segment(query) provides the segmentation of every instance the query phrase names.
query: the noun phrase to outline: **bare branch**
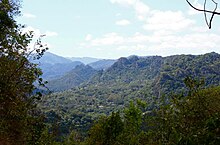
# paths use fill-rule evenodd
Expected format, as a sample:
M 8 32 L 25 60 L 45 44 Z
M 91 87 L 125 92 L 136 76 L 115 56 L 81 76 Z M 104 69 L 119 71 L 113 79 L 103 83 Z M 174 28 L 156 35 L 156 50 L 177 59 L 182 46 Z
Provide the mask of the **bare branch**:
M 210 30 L 211 28 L 212 21 L 213 19 L 215 14 L 213 12 L 212 15 L 208 23 L 208 20 L 206 12 L 204 12 L 205 19 L 206 23 Z M 218 6 L 218 2 L 217 4 L 214 0 L 211 1 L 215 4 L 215 9 L 212 11 L 215 12 L 216 12 Z M 204 3 L 204 10 L 206 10 L 206 4 L 207 0 L 205 0 Z
M 218 5 L 218 3 L 213 0 L 212 1 L 215 5 L 215 9 L 213 11 L 207 10 L 206 9 L 206 4 L 207 0 L 205 0 L 203 6 L 204 4 L 204 9 L 201 9 L 197 8 L 190 3 L 189 0 L 186 0 L 189 5 L 194 9 L 198 11 L 204 12 L 205 19 L 206 23 L 210 30 L 211 28 L 212 21 L 214 17 L 214 15 L 220 15 L 220 13 L 218 12 L 216 12 Z M 207 14 L 205 13 L 211 13 L 212 14 L 210 19 L 208 22 Z
M 201 9 L 199 9 L 194 6 L 187 0 L 186 0 L 189 5 L 193 8 L 198 11 L 210 13 L 220 15 L 220 12 L 212 11 Z

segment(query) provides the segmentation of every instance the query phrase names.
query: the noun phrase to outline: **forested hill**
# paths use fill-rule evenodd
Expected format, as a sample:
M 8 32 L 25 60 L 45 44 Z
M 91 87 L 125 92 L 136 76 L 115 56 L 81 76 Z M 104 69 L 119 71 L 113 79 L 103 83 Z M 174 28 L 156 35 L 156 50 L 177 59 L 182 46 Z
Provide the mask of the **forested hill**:
M 142 57 L 133 55 L 128 57 L 122 57 L 116 60 L 91 58 L 87 57 L 80 58 L 76 57 L 65 58 L 48 52 L 47 42 L 42 41 L 44 36 L 48 37 L 57 35 L 57 33 L 48 31 L 41 35 L 38 31 L 48 29 L 41 27 L 35 32 L 30 30 L 36 30 L 18 22 L 26 17 L 36 17 L 30 14 L 21 13 L 22 0 L 0 0 L 0 145 L 153 145 L 193 145 L 220 145 L 220 55 L 214 52 L 202 55 L 176 55 L 164 57 L 160 56 L 146 56 Z M 81 41 L 77 38 L 85 40 L 81 48 L 90 45 L 93 51 L 99 46 L 107 47 L 106 54 L 93 52 L 90 54 L 98 56 L 102 54 L 107 57 L 128 53 L 123 50 L 118 51 L 114 47 L 122 43 L 108 43 L 112 38 L 133 45 L 138 42 L 136 37 L 145 38 L 142 34 L 138 34 L 134 37 L 126 38 L 116 34 L 104 35 L 104 41 L 96 41 L 99 36 L 92 38 L 93 31 L 84 38 L 77 37 L 76 43 Z M 139 13 L 136 8 L 141 7 L 141 17 L 148 9 L 148 5 L 140 0 L 135 3 L 134 10 Z M 55 43 L 67 46 L 71 34 L 63 39 L 59 37 Z M 193 39 L 195 32 L 188 32 L 180 37 L 189 36 Z M 72 49 L 79 51 L 75 55 L 89 54 L 88 52 L 78 49 Z M 82 36 L 88 32 L 79 30 L 78 36 Z M 93 20 L 87 22 L 82 20 L 82 24 L 93 24 Z M 158 24 L 151 18 L 146 20 L 156 25 Z M 176 20 L 171 19 L 172 26 L 176 26 Z M 118 1 L 112 1 L 112 4 L 125 4 Z M 67 49 L 62 49 L 62 54 L 68 54 Z M 57 4 L 60 13 L 64 8 Z M 21 20 L 17 19 L 21 14 L 25 15 Z M 177 16 L 185 17 L 180 11 Z M 40 10 L 33 13 L 40 16 Z M 57 38 L 45 39 L 51 42 Z M 194 8 L 188 0 L 185 1 Z M 58 19 L 64 23 L 68 24 L 64 20 Z M 48 7 L 45 2 L 42 6 Z M 212 17 L 216 14 L 214 9 Z M 190 23 L 191 24 L 192 19 L 187 19 Z M 201 35 L 207 36 L 208 32 Z M 87 14 L 91 14 L 90 8 Z M 53 31 L 59 30 L 53 27 Z M 209 28 L 211 28 L 211 18 Z M 61 30 L 58 32 L 66 32 Z
M 103 87 L 107 88 L 110 87 L 110 89 L 116 88 L 117 90 L 122 87 L 122 91 L 125 86 L 134 85 L 138 88 L 142 87 L 148 84 L 148 87 L 154 95 L 158 95 L 162 93 L 181 91 L 184 89 L 184 85 L 183 80 L 188 76 L 199 79 L 204 78 L 207 85 L 218 85 L 220 80 L 220 54 L 214 53 L 210 53 L 202 55 L 177 55 L 165 57 L 158 56 L 140 57 L 136 56 L 132 56 L 127 58 L 123 57 L 119 59 L 113 64 L 114 60 L 104 61 L 107 66 L 104 71 L 103 69 L 96 71 L 93 65 L 88 66 L 82 65 L 72 70 L 61 77 L 55 80 L 49 81 L 48 87 L 53 91 L 60 91 L 69 89 L 75 86 L 86 86 L 87 88 L 91 88 L 95 86 L 96 88 Z
M 162 67 L 161 67 L 159 75 L 156 78 L 153 83 L 154 90 L 157 94 L 159 89 L 162 92 L 169 92 L 173 91 L 174 92 L 178 90 L 183 90 L 185 86 L 184 87 L 183 79 L 187 77 L 188 76 L 192 77 L 196 79 L 203 79 L 205 80 L 205 84 L 206 86 L 213 85 L 219 85 L 220 83 L 220 55 L 216 53 L 212 52 L 204 55 L 179 55 L 167 57 L 164 58 Z
M 118 84 L 127 86 L 129 84 L 145 85 L 150 83 L 152 88 L 152 93 L 155 95 L 159 95 L 159 93 L 167 93 L 173 91 L 180 91 L 184 89 L 184 84 L 183 80 L 188 76 L 192 77 L 196 79 L 205 79 L 205 85 L 219 85 L 220 79 L 220 55 L 216 53 L 212 52 L 207 54 L 201 55 L 177 55 L 165 57 L 158 56 L 142 57 L 134 56 L 127 58 L 121 58 L 109 68 L 105 71 L 101 71 L 94 77 L 90 80 L 88 84 L 91 85 L 95 84 L 101 86 L 118 86 Z
M 48 87 L 53 91 L 60 91 L 73 88 L 73 87 L 78 86 L 82 83 L 85 82 L 91 78 L 97 71 L 90 66 L 82 64 L 77 66 L 76 67 L 67 73 L 65 74 L 61 77 L 57 79 L 52 80 L 48 82 L 47 87 Z
M 59 82 L 51 82 L 52 85 L 60 84 L 56 87 L 60 88 L 64 86 L 70 88 L 68 85 L 77 80 L 82 84 L 80 85 L 76 85 L 70 89 L 61 92 L 53 93 L 44 97 L 40 107 L 48 114 L 54 113 L 63 118 L 65 118 L 64 124 L 72 125 L 82 129 L 88 129 L 88 125 L 95 119 L 102 114 L 109 114 L 113 111 L 119 110 L 128 105 L 131 100 L 141 99 L 152 103 L 147 105 L 150 109 L 153 106 L 153 96 L 159 97 L 162 93 L 167 95 L 173 92 L 179 92 L 185 90 L 185 86 L 183 81 L 188 75 L 199 79 L 204 78 L 207 86 L 220 84 L 220 55 L 216 53 L 209 53 L 204 55 L 179 55 L 164 57 L 158 56 L 142 57 L 134 56 L 127 58 L 119 58 L 112 66 L 105 70 L 97 71 L 89 66 L 81 65 L 71 72 L 66 74 Z M 82 83 L 82 79 L 79 79 L 78 76 L 84 77 L 85 74 L 87 74 Z M 66 83 L 59 83 L 64 81 Z

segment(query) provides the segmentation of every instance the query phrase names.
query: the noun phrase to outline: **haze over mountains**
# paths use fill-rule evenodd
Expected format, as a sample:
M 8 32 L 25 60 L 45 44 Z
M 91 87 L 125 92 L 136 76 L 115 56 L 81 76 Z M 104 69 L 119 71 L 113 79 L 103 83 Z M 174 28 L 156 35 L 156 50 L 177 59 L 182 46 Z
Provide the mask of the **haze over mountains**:
M 205 77 L 207 78 L 207 84 L 216 84 L 216 82 L 220 81 L 219 77 L 220 75 L 218 68 L 220 68 L 219 59 L 219 54 L 213 52 L 203 55 L 177 55 L 165 57 L 157 56 L 148 56 L 144 57 L 132 56 L 126 58 L 124 57 L 117 59 L 119 60 L 102 59 L 90 58 L 86 57 L 77 59 L 78 58 L 71 59 L 63 57 L 50 53 L 46 53 L 43 57 L 39 62 L 39 66 L 43 72 L 43 78 L 49 82 L 47 85 L 52 91 L 63 91 L 84 84 L 90 85 L 109 86 L 118 86 L 118 84 L 124 84 L 125 86 L 128 84 L 138 84 L 139 86 L 143 86 L 150 83 L 152 93 L 159 95 L 158 88 L 163 88 L 162 90 L 166 92 L 172 90 L 174 88 L 178 90 L 184 87 L 183 83 L 183 79 L 188 76 Z M 83 62 L 93 62 L 88 64 L 84 64 Z
M 72 61 L 79 61 L 85 64 L 88 64 L 101 60 L 101 59 L 89 57 L 68 57 L 68 59 L 70 59 Z
M 67 58 L 48 52 L 46 52 L 40 60 L 36 60 L 33 62 L 37 63 L 42 70 L 43 72 L 42 78 L 46 80 L 52 80 L 57 79 L 61 77 L 72 70 L 77 66 L 79 65 L 83 65 L 83 64 L 92 66 L 95 70 L 98 70 L 105 69 L 112 65 L 116 60 L 100 59 L 88 57 L 82 57 L 84 58 L 77 57 Z

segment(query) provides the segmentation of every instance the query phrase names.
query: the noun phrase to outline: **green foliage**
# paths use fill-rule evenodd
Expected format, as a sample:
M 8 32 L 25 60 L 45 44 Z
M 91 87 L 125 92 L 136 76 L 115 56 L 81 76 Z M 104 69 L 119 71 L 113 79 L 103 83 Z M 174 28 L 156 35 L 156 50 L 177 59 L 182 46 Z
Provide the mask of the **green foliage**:
M 88 144 L 110 145 L 127 144 L 139 144 L 139 135 L 141 132 L 142 116 L 142 112 L 139 105 L 135 105 L 132 101 L 129 107 L 124 110 L 123 115 L 118 112 L 114 113 L 114 111 L 110 116 L 106 117 L 101 117 L 98 122 L 93 125 L 89 132 L 89 136 L 86 142 Z
M 186 83 L 189 88 L 189 92 L 187 96 L 177 95 L 171 96 L 169 104 L 165 104 L 159 108 L 156 112 L 156 117 L 154 126 L 153 133 L 150 137 L 151 142 L 155 142 L 158 144 L 217 144 L 220 142 L 219 129 L 220 126 L 219 121 L 220 113 L 220 108 L 218 104 L 220 103 L 220 87 L 211 87 L 207 89 L 203 89 L 197 84 L 202 84 L 202 82 L 193 80 L 187 78 Z
M 185 87 L 184 83 L 184 79 L 189 76 L 190 76 L 194 79 L 199 79 L 204 78 L 204 82 L 205 86 L 216 85 L 220 85 L 220 77 L 219 73 L 220 61 L 220 55 L 216 53 L 212 52 L 213 53 L 209 53 L 202 55 L 177 55 L 166 57 L 164 58 L 162 67 L 161 68 L 160 73 L 155 79 L 153 83 L 153 87 L 154 95 L 160 95 L 164 93 L 167 94 L 175 91 L 177 93 L 184 91 Z
M 35 104 L 38 98 L 39 97 L 30 97 L 35 87 L 33 83 L 38 80 L 39 84 L 43 85 L 42 80 L 38 78 L 41 74 L 41 71 L 32 63 L 28 60 L 30 56 L 37 58 L 41 57 L 45 51 L 44 47 L 41 43 L 40 38 L 37 42 L 33 51 L 28 51 L 28 45 L 33 38 L 32 32 L 22 34 L 21 30 L 23 26 L 18 25 L 14 19 L 19 13 L 19 1 L 15 0 L 2 0 L 0 3 L 0 46 L 0 113 L 0 144 L 21 144 L 34 143 L 41 137 L 42 128 L 44 128 L 44 124 L 42 122 L 43 118 L 39 117 L 40 113 L 36 108 Z M 34 56 L 31 54 L 35 51 L 38 52 Z
M 41 117 L 41 112 L 36 108 L 40 93 L 36 93 L 38 97 L 32 95 L 35 88 L 34 84 L 37 80 L 43 86 L 43 80 L 38 77 L 42 74 L 38 67 L 29 61 L 29 58 L 35 59 L 39 59 L 45 51 L 40 39 L 36 42 L 33 50 L 28 50 L 28 45 L 31 41 L 33 36 L 33 32 L 25 33 L 20 32 L 23 26 L 17 24 L 13 18 L 19 14 L 19 1 L 10 0 L 1 0 L 0 5 L 0 100 L 0 144 L 84 144 L 115 145 L 124 144 L 128 145 L 151 144 L 220 144 L 220 106 L 220 87 L 210 87 L 205 89 L 205 86 L 215 85 L 219 85 L 220 79 L 220 55 L 215 53 L 196 56 L 188 55 L 172 56 L 163 58 L 158 56 L 145 58 L 134 56 L 127 58 L 121 58 L 109 68 L 106 70 L 97 72 L 88 66 L 80 66 L 62 78 L 66 82 L 73 78 L 78 84 L 84 82 L 84 84 L 66 91 L 47 95 L 41 102 L 38 107 L 43 110 L 47 118 Z M 202 78 L 204 75 L 206 81 L 199 81 L 186 77 L 184 86 L 183 79 L 187 76 L 192 76 L 192 78 Z M 139 99 L 149 102 L 148 105 L 138 100 L 135 104 L 129 101 Z M 88 136 L 85 142 L 81 142 L 86 135 L 86 130 L 89 130 Z M 176 95 L 171 94 L 172 91 L 183 92 L 183 93 Z M 71 80 L 65 87 L 69 87 L 73 84 L 73 80 Z M 185 87 L 189 87 L 187 93 L 183 91 Z M 101 113 L 109 116 L 100 118 Z M 99 119 L 100 119 L 91 127 L 93 121 Z M 117 111 L 121 109 L 125 109 L 120 113 Z M 163 93 L 168 93 L 165 95 L 160 95 Z M 152 97 L 153 93 L 157 97 Z M 47 124 L 43 123 L 46 119 Z M 36 54 L 32 55 L 35 50 Z
M 139 131 L 141 125 L 142 119 L 142 111 L 136 106 L 135 106 L 133 102 L 131 102 L 129 107 L 126 109 L 125 109 L 124 114 L 125 124 L 127 129 L 129 129 L 126 131 L 130 133 L 128 134 L 132 134 L 137 135 Z
M 85 79 L 85 74 L 94 74 L 92 78 L 86 77 L 87 82 L 85 82 L 79 86 L 70 89 L 65 91 L 53 93 L 44 97 L 39 107 L 45 112 L 46 116 L 48 112 L 53 111 L 63 119 L 62 124 L 67 127 L 62 127 L 64 137 L 69 133 L 68 128 L 77 129 L 85 136 L 87 131 L 91 126 L 92 122 L 98 119 L 101 114 L 110 115 L 112 111 L 116 112 L 129 106 L 129 101 L 139 99 L 148 102 L 147 109 L 141 111 L 148 111 L 161 105 L 161 104 L 156 103 L 158 99 L 162 98 L 164 93 L 167 96 L 177 93 L 183 93 L 185 96 L 189 90 L 184 83 L 184 79 L 188 76 L 196 80 L 198 78 L 204 78 L 203 85 L 201 88 L 201 84 L 196 84 L 193 88 L 195 90 L 198 85 L 200 86 L 197 90 L 206 87 L 204 86 L 218 85 L 220 81 L 220 70 L 217 68 L 220 68 L 220 55 L 216 53 L 210 53 L 203 55 L 178 55 L 166 57 L 161 57 L 157 56 L 151 57 L 140 57 L 134 56 L 127 58 L 121 58 L 108 69 L 95 72 L 89 67 L 81 66 L 67 74 L 62 79 L 65 83 L 63 85 L 62 81 L 56 81 L 59 83 L 51 83 L 58 88 L 62 88 L 65 85 L 69 87 L 76 82 L 82 82 L 78 75 Z M 168 98 L 165 97 L 164 104 L 168 103 Z
M 108 117 L 104 117 L 100 118 L 98 122 L 90 129 L 89 133 L 89 137 L 87 141 L 87 144 L 91 145 L 95 144 L 104 145 L 113 145 L 118 143 L 119 142 L 118 135 L 119 137 L 122 133 L 124 128 L 124 123 L 123 123 L 121 118 L 119 112 L 114 113 L 114 112 Z
M 67 73 L 63 76 L 57 79 L 52 80 L 48 82 L 47 87 L 52 91 L 60 91 L 70 89 L 76 86 L 78 86 L 83 83 L 89 80 L 96 72 L 97 71 L 88 65 L 86 65 L 86 66 L 82 64 L 77 66 L 69 72 Z
M 67 136 L 63 144 L 66 145 L 77 145 L 84 144 L 82 142 L 82 138 L 80 134 L 78 132 L 74 131 L 72 131 L 68 137 Z
M 123 114 L 113 113 L 107 117 L 103 117 L 91 128 L 86 144 L 94 144 L 101 145 L 108 144 L 129 145 L 164 144 L 174 145 L 179 144 L 209 144 L 216 145 L 220 143 L 220 109 L 219 105 L 220 101 L 220 87 L 210 87 L 205 89 L 201 87 L 202 81 L 198 81 L 187 78 L 185 81 L 189 91 L 187 95 L 180 94 L 174 95 L 170 95 L 169 97 L 163 96 L 158 103 L 158 107 L 150 111 L 145 111 L 143 107 L 147 107 L 142 102 L 138 101 L 136 106 L 132 101 L 129 107 L 125 109 Z

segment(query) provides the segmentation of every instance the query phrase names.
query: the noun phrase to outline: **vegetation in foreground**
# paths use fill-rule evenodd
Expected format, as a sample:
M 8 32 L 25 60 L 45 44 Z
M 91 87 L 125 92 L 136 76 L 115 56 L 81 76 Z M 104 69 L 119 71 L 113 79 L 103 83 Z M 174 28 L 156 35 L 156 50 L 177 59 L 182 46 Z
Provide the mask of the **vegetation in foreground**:
M 41 71 L 37 68 L 35 64 L 31 63 L 28 59 L 32 55 L 28 49 L 28 45 L 33 37 L 32 33 L 27 33 L 23 34 L 21 31 L 22 26 L 16 24 L 14 18 L 19 12 L 19 1 L 7 0 L 2 0 L 0 3 L 0 58 L 0 119 L 0 144 L 10 145 L 25 144 L 71 144 L 118 145 L 129 144 L 133 145 L 144 144 L 220 144 L 220 106 L 220 87 L 216 87 L 202 88 L 203 82 L 194 80 L 189 78 L 185 78 L 185 83 L 188 88 L 188 94 L 170 95 L 166 95 L 154 100 L 154 107 L 149 110 L 148 103 L 138 100 L 135 102 L 131 102 L 129 106 L 121 111 L 112 112 L 109 116 L 103 116 L 91 126 L 87 134 L 83 134 L 76 130 L 69 128 L 70 132 L 70 136 L 62 136 L 59 130 L 66 126 L 62 126 L 59 116 L 54 118 L 54 114 L 51 114 L 51 119 L 46 118 L 36 106 L 41 93 L 36 96 L 32 94 L 35 89 L 34 82 L 38 81 L 42 85 L 42 79 L 39 78 Z M 40 58 L 45 50 L 41 44 L 40 40 L 38 40 L 34 49 L 38 53 L 34 56 L 36 59 Z
M 87 136 L 83 142 L 79 136 L 80 135 L 73 131 L 65 141 L 66 144 L 77 144 L 100 145 L 125 145 L 129 144 L 133 145 L 160 144 L 168 144 L 172 145 L 181 144 L 209 144 L 216 145 L 220 143 L 220 105 L 219 107 L 220 99 L 220 87 L 216 87 L 202 88 L 202 81 L 196 81 L 186 77 L 185 82 L 188 88 L 188 92 L 186 95 L 180 94 L 176 94 L 168 96 L 164 96 L 155 102 L 156 106 L 153 110 L 146 110 L 147 106 L 145 102 L 139 100 L 130 103 L 129 107 L 120 112 L 113 112 L 108 116 L 102 116 L 90 129 Z

